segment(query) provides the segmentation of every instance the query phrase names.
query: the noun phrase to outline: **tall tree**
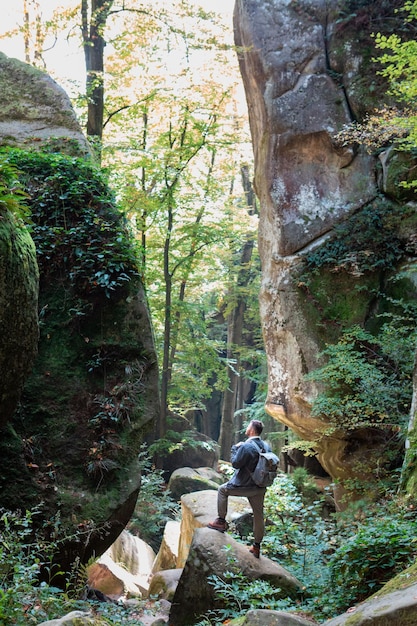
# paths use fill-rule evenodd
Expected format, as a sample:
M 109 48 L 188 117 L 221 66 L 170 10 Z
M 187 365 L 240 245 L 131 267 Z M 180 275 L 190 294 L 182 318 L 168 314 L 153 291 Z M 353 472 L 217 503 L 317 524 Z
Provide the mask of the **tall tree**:
M 106 44 L 104 34 L 107 21 L 114 0 L 81 0 L 81 28 L 86 70 L 86 93 L 88 110 L 86 131 L 88 137 L 100 146 L 102 140 L 104 113 L 104 49 Z
M 252 229 L 247 232 L 243 246 L 240 251 L 240 258 L 236 270 L 236 278 L 229 289 L 227 323 L 227 362 L 228 386 L 224 393 L 223 399 L 219 442 L 220 446 L 220 454 L 222 459 L 229 459 L 231 446 L 234 441 L 234 435 L 236 431 L 234 418 L 237 405 L 239 382 L 241 378 L 241 366 L 240 351 L 243 341 L 244 318 L 247 302 L 247 289 L 252 277 L 251 262 L 256 236 L 256 230 Z M 247 210 L 249 215 L 257 214 L 257 203 L 249 175 L 249 169 L 247 165 L 242 165 L 241 169 L 242 185 L 245 193 Z
M 143 57 L 137 61 L 146 65 L 134 103 L 113 120 L 115 129 L 119 119 L 123 119 L 124 133 L 130 128 L 130 141 L 123 144 L 118 136 L 105 133 L 110 147 L 105 149 L 104 158 L 108 163 L 127 163 L 120 186 L 124 205 L 129 215 L 134 216 L 140 235 L 142 268 L 155 324 L 156 339 L 160 347 L 162 414 L 157 430 L 158 436 L 165 435 L 169 406 L 181 411 L 200 405 L 201 399 L 210 392 L 208 381 L 212 371 L 216 370 L 217 385 L 223 385 L 221 349 L 208 338 L 203 301 L 210 289 L 201 287 L 207 280 L 207 274 L 211 271 L 211 281 L 218 281 L 219 274 L 224 275 L 214 252 L 218 241 L 227 248 L 229 240 L 237 241 L 235 230 L 243 225 L 241 204 L 230 209 L 237 200 L 229 194 L 230 179 L 237 176 L 231 169 L 238 167 L 237 150 L 245 151 L 239 135 L 242 130 L 242 123 L 236 128 L 236 115 L 233 105 L 233 79 L 224 80 L 227 76 L 225 61 L 218 61 L 219 50 L 205 50 L 206 58 L 202 58 L 196 27 L 187 30 L 183 24 L 193 16 L 184 13 L 181 28 L 165 30 L 166 42 L 162 50 L 160 31 L 152 40 L 152 32 L 147 32 L 147 49 L 153 52 L 145 64 Z M 124 84 L 118 76 L 118 97 L 125 97 Z M 108 63 L 109 72 L 115 76 L 116 60 L 111 57 Z M 205 349 L 196 348 L 196 338 Z M 195 53 L 200 58 L 197 65 L 194 59 Z M 239 226 L 234 222 L 238 214 Z M 223 54 L 231 52 L 224 48 Z
M 204 279 L 200 266 L 203 258 L 209 263 L 209 251 L 216 245 L 224 244 L 233 233 L 233 226 L 230 222 L 230 213 L 224 211 L 223 201 L 219 205 L 217 198 L 222 192 L 227 199 L 227 188 L 214 177 L 217 150 L 224 135 L 219 136 L 217 117 L 221 109 L 221 101 L 217 100 L 205 109 L 197 102 L 192 110 L 190 98 L 175 107 L 169 98 L 169 107 L 163 111 L 169 113 L 166 132 L 157 134 L 151 140 L 150 111 L 143 118 L 144 125 L 140 140 L 136 145 L 138 160 L 131 170 L 129 193 L 123 203 L 131 205 L 130 213 L 136 214 L 139 207 L 138 224 L 141 230 L 142 267 L 154 316 L 156 333 L 160 336 L 162 413 L 156 432 L 159 437 L 165 435 L 169 403 L 169 394 L 178 346 L 184 351 L 184 328 L 191 322 L 190 311 L 185 315 L 188 305 L 187 290 L 201 292 Z M 185 388 L 183 392 L 183 407 L 188 404 Z M 195 368 L 196 353 L 191 357 Z M 218 262 L 211 262 L 214 268 Z M 155 100 L 151 103 L 157 108 Z

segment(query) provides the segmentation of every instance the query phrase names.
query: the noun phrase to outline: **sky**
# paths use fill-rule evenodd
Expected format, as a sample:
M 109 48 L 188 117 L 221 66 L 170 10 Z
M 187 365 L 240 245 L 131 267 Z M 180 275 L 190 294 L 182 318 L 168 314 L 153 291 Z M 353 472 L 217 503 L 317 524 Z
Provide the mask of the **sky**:
M 84 70 L 83 65 L 83 55 L 81 50 L 68 45 L 63 37 L 52 47 L 53 41 L 46 42 L 46 47 L 52 48 L 44 53 L 44 57 L 47 64 L 47 68 L 55 77 L 61 74 L 67 75 L 70 80 L 77 79 Z M 2 35 L 7 31 L 15 29 L 23 24 L 23 0 L 15 0 L 12 2 L 8 2 L 8 6 L 2 8 L 2 15 L 0 25 L 0 51 L 11 57 L 24 61 L 25 59 L 23 38 L 21 34 L 11 37 L 4 38 Z M 41 8 L 42 18 L 46 20 L 51 16 L 53 10 L 62 6 L 65 7 L 74 6 L 78 2 L 71 0 L 58 2 L 55 0 L 38 0 L 38 3 Z M 32 3 L 28 0 L 29 5 Z
M 67 30 L 64 29 L 58 40 L 45 41 L 43 56 L 46 65 L 45 69 L 64 89 L 73 100 L 85 89 L 85 64 L 84 53 L 78 37 L 67 38 Z M 11 57 L 25 61 L 24 43 L 22 34 L 4 37 L 4 33 L 17 28 L 23 24 L 23 8 L 25 0 L 2 0 L 2 11 L 0 23 L 0 51 Z M 217 83 L 223 81 L 227 90 L 233 82 L 233 88 L 236 110 L 243 117 L 247 117 L 247 105 L 236 56 L 232 51 L 230 70 L 223 75 L 215 74 Z M 222 15 L 225 23 L 230 25 L 230 30 L 228 43 L 233 44 L 233 12 L 235 0 L 185 0 L 190 4 L 202 7 L 207 11 L 214 11 Z M 42 21 L 49 19 L 54 11 L 80 7 L 81 0 L 26 0 L 31 20 L 35 17 L 34 6 L 39 5 L 42 15 Z M 205 54 L 198 61 L 199 65 L 197 70 L 198 80 L 204 82 L 204 66 L 210 66 L 210 57 Z M 181 88 L 178 76 L 180 72 L 174 73 L 176 88 Z M 160 0 L 168 9 L 170 4 L 174 4 L 174 0 Z M 122 0 L 115 0 L 114 7 Z M 194 52 L 194 59 L 198 59 L 198 55 Z M 169 72 L 166 77 L 169 81 Z M 182 66 L 178 64 L 180 71 Z
M 48 72 L 69 91 L 70 89 L 69 82 L 79 80 L 84 74 L 84 56 L 81 47 L 74 46 L 74 39 L 71 44 L 63 37 L 56 42 L 47 40 L 45 47 L 51 49 L 45 51 L 43 55 L 46 63 Z M 9 0 L 6 6 L 1 7 L 0 36 L 0 51 L 11 57 L 25 61 L 23 38 L 21 34 L 14 37 L 1 37 L 5 33 L 23 24 L 23 10 L 24 0 Z M 201 5 L 206 11 L 215 11 L 223 15 L 226 22 L 232 27 L 232 20 L 234 0 L 187 0 L 191 4 Z M 43 20 L 47 20 L 51 16 L 53 11 L 61 7 L 65 8 L 79 6 L 81 0 L 26 0 L 30 12 L 32 6 L 38 4 L 41 10 Z M 165 5 L 169 4 L 170 0 L 166 0 Z M 6 5 L 6 0 L 2 2 Z

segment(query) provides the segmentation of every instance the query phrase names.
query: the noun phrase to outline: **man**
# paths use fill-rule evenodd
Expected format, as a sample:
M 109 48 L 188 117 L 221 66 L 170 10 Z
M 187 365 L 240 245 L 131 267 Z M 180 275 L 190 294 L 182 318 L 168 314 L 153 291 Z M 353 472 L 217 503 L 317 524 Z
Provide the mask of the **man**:
M 260 438 L 263 428 L 263 423 L 258 420 L 252 420 L 249 424 L 245 433 L 248 438 L 246 442 L 239 442 L 231 448 L 231 463 L 236 470 L 231 480 L 219 487 L 217 500 L 218 516 L 213 522 L 209 523 L 208 527 L 224 533 L 228 527 L 226 520 L 228 501 L 228 496 L 243 496 L 248 498 L 253 512 L 253 528 L 254 542 L 249 551 L 258 559 L 260 555 L 260 547 L 264 534 L 264 520 L 263 507 L 266 488 L 260 488 L 254 482 L 251 475 L 257 464 L 260 450 L 271 451 L 270 447 Z

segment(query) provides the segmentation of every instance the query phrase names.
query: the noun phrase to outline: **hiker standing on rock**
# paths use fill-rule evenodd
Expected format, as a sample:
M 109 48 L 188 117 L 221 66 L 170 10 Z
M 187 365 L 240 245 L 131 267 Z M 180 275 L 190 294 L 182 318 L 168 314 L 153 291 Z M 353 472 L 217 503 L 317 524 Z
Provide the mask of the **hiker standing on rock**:
M 209 528 L 223 532 L 227 531 L 228 525 L 226 519 L 229 496 L 238 496 L 247 497 L 253 512 L 253 528 L 254 542 L 249 551 L 258 559 L 260 555 L 260 547 L 264 534 L 265 525 L 263 507 L 266 488 L 257 486 L 253 479 L 252 475 L 257 464 L 260 452 L 271 452 L 269 445 L 260 438 L 263 428 L 263 423 L 258 420 L 251 420 L 245 432 L 248 439 L 244 442 L 240 442 L 232 446 L 231 453 L 231 464 L 236 470 L 232 478 L 226 483 L 219 487 L 217 500 L 218 516 L 214 521 L 208 524 Z

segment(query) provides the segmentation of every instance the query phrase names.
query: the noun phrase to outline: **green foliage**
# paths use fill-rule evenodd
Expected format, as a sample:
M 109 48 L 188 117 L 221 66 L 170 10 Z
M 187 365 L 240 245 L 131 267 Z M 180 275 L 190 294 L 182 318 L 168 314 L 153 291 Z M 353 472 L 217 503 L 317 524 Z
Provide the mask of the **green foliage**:
M 291 481 L 294 486 L 301 497 L 304 504 L 312 504 L 317 501 L 318 495 L 318 489 L 316 484 L 313 478 L 305 468 L 301 467 L 296 467 L 291 474 Z
M 146 542 L 157 552 L 161 543 L 166 522 L 177 517 L 179 513 L 179 509 L 178 504 L 171 499 L 170 493 L 166 488 L 163 477 L 162 471 L 155 469 L 151 461 L 145 443 L 139 454 L 139 463 L 141 470 L 141 486 L 135 510 L 128 526 L 128 530 L 134 534 L 137 534 L 142 540 Z
M 0 211 L 6 209 L 12 213 L 17 218 L 19 218 L 25 222 L 29 221 L 30 212 L 26 204 L 27 196 L 23 190 L 19 178 L 19 172 L 15 164 L 11 162 L 7 153 L 4 154 L 0 153 Z
M 412 106 L 415 102 L 417 95 L 417 82 L 415 76 L 417 66 L 416 61 L 417 42 L 413 39 L 403 38 L 399 36 L 398 31 L 388 36 L 380 33 L 375 34 L 375 41 L 378 49 L 385 51 L 377 60 L 384 66 L 380 73 L 388 79 L 391 87 L 391 93 L 404 102 Z M 417 19 L 417 1 L 406 1 L 402 11 L 403 21 L 405 24 L 410 23 Z M 409 119 L 409 127 L 411 131 L 415 126 L 415 115 L 411 115 Z M 415 129 L 413 137 L 415 138 Z
M 169 455 L 177 450 L 185 450 L 188 448 L 195 448 L 193 449 L 203 448 L 207 450 L 213 450 L 216 442 L 206 441 L 202 441 L 196 437 L 196 431 L 190 430 L 186 430 L 179 432 L 172 430 L 168 430 L 163 438 L 156 440 L 149 448 L 150 453 L 155 454 Z
M 34 518 L 40 513 L 36 511 L 27 511 L 25 515 L 2 509 L 0 520 L 0 621 L 5 624 L 21 626 L 31 624 L 35 625 L 40 622 L 77 608 L 76 602 L 70 599 L 59 589 L 53 586 L 53 579 L 48 582 L 40 582 L 40 576 L 41 568 L 45 571 L 56 547 L 55 541 L 46 542 L 42 536 L 42 531 L 35 531 Z
M 5 153 L 9 160 L 19 171 L 19 179 L 28 196 L 27 203 L 30 208 L 33 222 L 32 236 L 36 245 L 38 262 L 42 279 L 48 281 L 69 275 L 75 294 L 86 296 L 104 294 L 107 298 L 137 274 L 135 256 L 124 220 L 115 207 L 114 198 L 103 175 L 92 165 L 84 160 L 55 154 L 48 155 L 18 150 L 9 150 Z
M 329 561 L 332 586 L 338 589 L 338 599 L 333 610 L 342 610 L 346 607 L 361 601 L 374 593 L 398 573 L 414 562 L 417 555 L 417 543 L 416 539 L 417 525 L 416 514 L 412 507 L 396 507 L 392 512 L 384 501 L 383 506 L 378 505 L 374 511 L 368 511 L 367 516 L 361 519 L 361 523 L 357 531 L 343 538 Z
M 271 558 L 285 565 L 308 589 L 312 597 L 327 585 L 329 573 L 326 567 L 328 548 L 328 543 L 331 539 L 333 524 L 330 520 L 326 520 L 322 516 L 323 498 L 317 496 L 312 503 L 310 493 L 305 504 L 303 495 L 299 489 L 299 480 L 297 486 L 292 480 L 291 476 L 280 475 L 268 489 L 265 500 L 266 533 L 262 546 L 263 552 Z
M 199 623 L 217 624 L 243 615 L 248 611 L 254 609 L 260 609 L 281 610 L 288 606 L 288 602 L 279 598 L 282 594 L 281 590 L 265 580 L 249 580 L 245 577 L 236 561 L 229 555 L 229 569 L 224 572 L 222 576 L 212 575 L 208 576 L 208 582 L 213 587 L 217 602 L 223 603 L 226 608 L 210 611 L 205 616 L 205 621 Z
M 394 424 L 403 427 L 407 422 L 412 390 L 412 372 L 416 337 L 415 310 L 407 320 L 400 316 L 393 316 L 392 320 L 383 324 L 377 337 L 357 326 L 344 332 L 337 344 L 330 345 L 322 352 L 327 361 L 325 365 L 310 373 L 307 378 L 323 384 L 325 388 L 313 402 L 312 415 L 322 417 L 334 428 L 342 428 L 347 431 L 370 426 L 390 425 Z
M 353 604 L 362 600 L 378 590 L 384 583 L 415 560 L 417 522 L 415 509 L 412 504 L 395 500 L 390 496 L 371 507 L 368 503 L 359 503 L 342 514 L 324 515 L 326 494 L 312 502 L 309 492 L 306 499 L 299 489 L 301 476 L 296 477 L 295 484 L 291 476 L 281 475 L 267 491 L 265 502 L 265 510 L 267 525 L 261 552 L 276 561 L 301 581 L 306 590 L 306 595 L 295 601 L 289 598 L 277 599 L 275 590 L 256 581 L 251 582 L 245 579 L 240 572 L 234 570 L 232 558 L 229 570 L 223 577 L 210 577 L 217 597 L 225 603 L 225 607 L 218 615 L 223 619 L 234 617 L 247 611 L 249 607 L 259 608 L 258 599 L 265 597 L 264 609 L 268 606 L 275 609 L 308 615 L 321 622 L 345 611 Z M 208 614 L 202 624 L 217 624 L 216 616 Z
M 144 609 L 140 602 L 134 608 L 113 604 L 86 600 L 87 569 L 77 561 L 73 565 L 72 571 L 68 574 L 65 589 L 54 586 L 54 575 L 63 575 L 55 567 L 53 577 L 50 565 L 53 555 L 57 548 L 62 532 L 59 519 L 44 521 L 44 528 L 40 527 L 38 517 L 45 515 L 38 510 L 28 511 L 24 514 L 0 509 L 0 623 L 9 626 L 35 626 L 41 622 L 59 618 L 75 609 L 95 614 L 94 623 L 98 626 L 111 625 L 118 626 L 133 626 L 140 623 L 140 617 Z M 49 538 L 45 539 L 45 527 Z
M 410 213 L 410 209 L 391 202 L 383 197 L 366 206 L 341 224 L 335 226 L 334 235 L 326 241 L 323 245 L 307 254 L 305 260 L 307 269 L 299 280 L 309 282 L 309 273 L 324 267 L 329 267 L 334 272 L 342 271 L 358 276 L 364 273 L 393 269 L 406 254 L 405 243 L 399 239 L 397 234 L 400 224 Z
M 367 83 L 368 93 L 375 75 L 380 76 L 386 85 L 383 91 L 384 105 L 368 116 L 359 124 L 355 122 L 344 129 L 339 137 L 345 145 L 355 143 L 363 144 L 370 153 L 395 142 L 396 149 L 407 150 L 417 147 L 417 117 L 415 113 L 415 105 L 417 92 L 416 69 L 416 58 L 417 43 L 415 39 L 415 21 L 417 17 L 417 4 L 415 0 L 385 0 L 384 3 L 378 2 L 363 3 L 365 6 L 357 12 L 347 16 L 347 21 L 355 25 L 355 20 L 361 19 L 361 30 L 365 25 L 369 25 L 368 34 L 374 37 L 376 50 L 383 52 L 373 60 L 373 75 Z M 416 181 L 402 183 L 406 187 L 416 187 Z M 352 0 L 351 5 L 360 5 L 361 0 Z

